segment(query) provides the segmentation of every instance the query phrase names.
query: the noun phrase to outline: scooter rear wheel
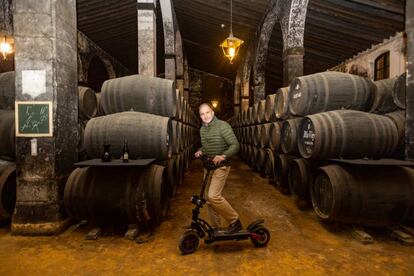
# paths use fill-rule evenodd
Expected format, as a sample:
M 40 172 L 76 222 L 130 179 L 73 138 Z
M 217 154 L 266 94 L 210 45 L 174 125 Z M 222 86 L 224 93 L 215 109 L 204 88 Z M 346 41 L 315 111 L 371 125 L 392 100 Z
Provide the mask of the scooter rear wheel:
M 253 233 L 255 234 L 255 237 L 250 237 L 251 242 L 256 246 L 254 247 L 265 247 L 268 243 L 270 240 L 270 232 L 264 227 L 261 227 L 254 229 Z
M 199 238 L 196 232 L 192 230 L 191 230 L 184 232 L 180 239 L 179 244 L 179 248 L 183 255 L 184 254 L 190 254 L 194 252 L 195 252 L 198 247 L 199 243 Z

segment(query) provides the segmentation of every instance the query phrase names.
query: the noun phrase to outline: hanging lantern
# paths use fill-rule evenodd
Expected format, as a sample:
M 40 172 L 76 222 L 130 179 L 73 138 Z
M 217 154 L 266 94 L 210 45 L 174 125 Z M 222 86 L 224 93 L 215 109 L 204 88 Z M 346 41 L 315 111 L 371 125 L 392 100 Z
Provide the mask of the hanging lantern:
M 222 48 L 224 56 L 228 58 L 230 60 L 230 64 L 232 64 L 232 62 L 233 58 L 237 55 L 241 45 L 242 43 L 243 45 L 244 41 L 236 37 L 235 38 L 231 32 L 229 36 L 220 44 L 221 49 Z
M 230 60 L 230 64 L 232 64 L 232 61 L 236 55 L 237 55 L 241 45 L 242 43 L 243 45 L 244 41 L 234 36 L 233 37 L 232 28 L 232 0 L 230 0 L 230 30 L 229 37 L 226 38 L 220 45 L 223 51 L 224 56 L 228 58 Z

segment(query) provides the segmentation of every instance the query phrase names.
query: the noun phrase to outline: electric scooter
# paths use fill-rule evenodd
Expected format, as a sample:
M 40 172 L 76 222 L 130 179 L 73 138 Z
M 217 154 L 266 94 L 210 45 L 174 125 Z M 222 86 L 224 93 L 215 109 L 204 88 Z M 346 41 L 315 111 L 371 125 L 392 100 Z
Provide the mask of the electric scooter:
M 253 222 L 245 229 L 243 229 L 235 233 L 226 233 L 226 229 L 218 229 L 213 227 L 203 219 L 199 218 L 200 210 L 206 202 L 204 198 L 204 193 L 206 186 L 211 174 L 218 168 L 230 164 L 227 159 L 216 165 L 206 155 L 202 155 L 201 158 L 203 165 L 207 170 L 207 173 L 204 179 L 201 190 L 200 195 L 193 195 L 191 198 L 191 202 L 197 206 L 192 211 L 192 221 L 186 232 L 184 232 L 180 239 L 179 246 L 180 251 L 184 254 L 189 254 L 195 252 L 199 244 L 199 240 L 205 238 L 205 245 L 216 241 L 235 240 L 245 240 L 249 239 L 256 247 L 263 247 L 267 245 L 270 240 L 270 232 L 263 226 L 264 220 L 260 219 Z

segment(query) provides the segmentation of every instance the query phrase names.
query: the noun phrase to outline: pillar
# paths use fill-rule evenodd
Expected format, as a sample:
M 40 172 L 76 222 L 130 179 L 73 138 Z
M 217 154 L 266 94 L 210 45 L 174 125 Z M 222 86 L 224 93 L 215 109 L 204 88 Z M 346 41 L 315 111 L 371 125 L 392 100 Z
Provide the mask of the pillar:
M 156 0 L 137 0 L 138 34 L 138 73 L 142 75 L 153 76 L 157 76 L 157 53 L 156 34 L 157 30 L 156 21 Z
M 303 74 L 303 64 L 304 48 L 302 47 L 293 47 L 295 48 L 290 48 L 286 49 L 283 53 L 283 82 L 284 86 L 288 86 L 292 80 L 296 77 L 304 75 Z
M 180 95 L 184 95 L 184 64 L 183 55 L 182 40 L 181 33 L 179 29 L 176 30 L 175 38 L 175 42 L 176 60 L 176 88 L 180 90 Z
M 406 98 L 406 145 L 405 154 L 407 160 L 414 161 L 414 1 L 406 1 L 405 25 L 405 29 L 407 36 L 407 59 Z
M 12 234 L 35 235 L 45 235 L 54 234 L 62 230 L 67 224 L 63 210 L 63 188 L 77 158 L 77 131 L 78 109 L 77 82 L 77 51 L 76 0 L 14 0 L 15 63 L 16 75 L 16 101 L 46 101 L 51 102 L 53 131 L 51 137 L 37 137 L 37 156 L 31 150 L 31 137 L 16 137 L 16 167 L 17 171 L 16 206 L 11 225 Z M 37 83 L 37 88 L 33 89 L 32 83 Z M 36 81 L 31 80 L 33 76 L 37 76 Z
M 164 36 L 165 62 L 165 78 L 175 81 L 176 79 L 176 66 L 175 64 L 176 60 L 175 53 L 176 55 L 175 48 L 175 32 L 173 16 L 172 5 L 171 0 L 160 0 L 160 4 L 162 16 Z

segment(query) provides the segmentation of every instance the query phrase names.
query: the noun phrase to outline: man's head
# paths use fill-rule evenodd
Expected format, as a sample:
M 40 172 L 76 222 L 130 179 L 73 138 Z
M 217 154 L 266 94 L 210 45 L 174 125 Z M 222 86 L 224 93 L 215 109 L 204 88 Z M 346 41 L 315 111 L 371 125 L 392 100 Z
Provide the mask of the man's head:
M 211 122 L 214 117 L 214 113 L 213 109 L 210 104 L 206 103 L 202 103 L 199 107 L 199 113 L 201 120 L 202 118 L 203 123 L 207 124 Z

